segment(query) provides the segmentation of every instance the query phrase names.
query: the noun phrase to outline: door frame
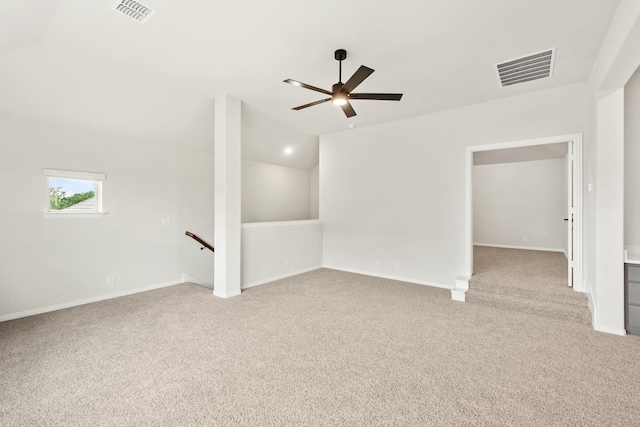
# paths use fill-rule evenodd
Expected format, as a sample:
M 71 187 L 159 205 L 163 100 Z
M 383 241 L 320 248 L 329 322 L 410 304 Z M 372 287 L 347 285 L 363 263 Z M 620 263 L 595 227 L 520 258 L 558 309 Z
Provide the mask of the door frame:
M 473 273 L 473 153 L 501 149 L 551 144 L 563 142 L 569 142 L 569 156 L 573 156 L 574 166 L 572 175 L 573 181 L 572 185 L 574 205 L 573 240 L 573 290 L 580 292 L 585 292 L 583 280 L 583 214 L 582 173 L 583 169 L 582 146 L 582 133 L 574 133 L 554 136 L 470 146 L 466 147 L 466 177 L 465 230 L 465 263 L 466 271 L 462 276 L 467 280 L 465 292 L 468 287 L 468 281 Z

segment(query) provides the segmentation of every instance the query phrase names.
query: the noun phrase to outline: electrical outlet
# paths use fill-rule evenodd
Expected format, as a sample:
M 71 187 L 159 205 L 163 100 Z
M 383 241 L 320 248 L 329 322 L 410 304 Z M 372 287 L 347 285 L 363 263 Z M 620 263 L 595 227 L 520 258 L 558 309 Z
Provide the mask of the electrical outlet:
M 379 260 L 375 260 L 375 267 L 380 267 L 380 262 Z
M 284 264 L 285 268 L 288 268 L 289 266 L 289 260 L 285 260 Z
M 114 285 L 115 283 L 115 276 L 113 275 L 107 277 L 107 284 L 110 285 Z
M 397 262 L 395 264 L 395 270 L 400 270 L 400 264 L 401 263 Z
M 526 236 L 523 237 L 523 242 L 526 243 L 528 242 L 528 237 Z
M 171 218 L 163 218 L 162 221 L 162 225 L 165 226 L 171 226 Z

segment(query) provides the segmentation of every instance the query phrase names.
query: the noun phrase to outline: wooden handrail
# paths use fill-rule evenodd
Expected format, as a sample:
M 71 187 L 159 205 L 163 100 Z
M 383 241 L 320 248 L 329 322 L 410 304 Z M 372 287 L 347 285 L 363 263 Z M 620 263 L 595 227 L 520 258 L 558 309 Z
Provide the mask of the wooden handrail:
M 185 234 L 198 242 L 204 246 L 200 249 L 203 250 L 205 246 L 207 248 L 214 252 L 214 247 L 210 245 L 206 242 L 200 238 L 196 235 L 188 231 L 186 231 Z

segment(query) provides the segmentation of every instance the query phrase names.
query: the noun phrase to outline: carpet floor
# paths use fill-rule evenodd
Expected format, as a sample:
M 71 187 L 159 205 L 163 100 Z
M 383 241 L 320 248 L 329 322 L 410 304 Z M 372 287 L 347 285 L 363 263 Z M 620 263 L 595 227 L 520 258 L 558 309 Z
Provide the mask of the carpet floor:
M 479 303 L 505 309 L 514 310 L 591 324 L 591 314 L 588 308 L 588 297 L 583 293 L 577 292 L 568 286 L 567 260 L 563 253 L 555 252 L 474 246 L 474 273 L 470 281 L 470 288 L 467 294 L 467 302 Z
M 588 325 L 514 312 L 509 314 L 491 307 L 452 301 L 448 290 L 323 269 L 246 290 L 238 298 L 218 299 L 205 288 L 186 284 L 6 322 L 0 323 L 0 425 L 5 426 L 202 426 L 206 425 L 289 426 L 414 426 L 631 426 L 640 423 L 640 336 L 621 337 L 594 332 Z

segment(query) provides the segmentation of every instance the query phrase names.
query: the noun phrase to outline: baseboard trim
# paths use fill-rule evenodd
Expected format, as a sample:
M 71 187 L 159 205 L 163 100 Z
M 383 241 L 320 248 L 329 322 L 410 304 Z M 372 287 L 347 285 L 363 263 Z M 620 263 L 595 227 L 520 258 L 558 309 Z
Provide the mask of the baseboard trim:
M 454 301 L 462 302 L 466 302 L 466 292 L 455 288 L 451 290 L 451 299 Z
M 240 290 L 235 292 L 227 293 L 222 293 L 222 292 L 218 290 L 214 290 L 213 293 L 214 296 L 225 299 L 227 298 L 231 298 L 237 296 L 238 296 L 242 293 L 241 292 Z
M 593 327 L 595 331 L 596 331 L 622 336 L 626 336 L 627 334 L 625 329 L 615 328 L 597 325 L 595 323 Z
M 539 251 L 556 252 L 565 253 L 564 249 L 545 248 L 537 247 L 514 246 L 508 245 L 487 244 L 483 243 L 473 243 L 474 246 L 489 247 L 502 248 L 511 249 L 532 250 Z
M 268 283 L 278 280 L 297 275 L 316 270 L 323 267 L 320 265 L 314 266 L 309 268 L 301 269 L 285 273 L 280 275 L 274 276 L 256 281 L 246 284 L 242 285 L 241 289 L 243 290 Z
M 213 284 L 208 284 L 191 275 L 187 273 L 183 273 L 182 276 L 182 281 L 192 283 L 209 289 L 213 290 L 214 288 Z
M 330 265 L 324 265 L 321 267 L 325 268 L 347 272 L 381 278 L 392 280 L 421 285 L 444 289 L 451 290 L 455 287 L 454 286 L 437 283 L 433 282 L 418 280 L 411 278 L 404 277 L 391 275 L 381 274 L 368 271 L 361 270 L 355 269 L 351 269 Z
M 458 276 L 456 279 L 456 283 L 455 287 L 451 291 L 451 296 L 452 300 L 462 302 L 466 302 L 466 298 L 465 295 L 469 288 L 469 283 L 470 277 L 466 276 Z
M 597 311 L 597 303 L 593 296 L 590 292 L 586 292 L 588 296 L 589 301 L 588 306 L 591 311 L 593 320 L 592 325 L 594 330 L 600 332 L 622 336 L 626 336 L 627 332 L 624 328 L 620 328 L 605 326 L 601 325 L 598 320 Z
M 115 298 L 131 295 L 176 285 L 182 283 L 181 279 L 133 289 L 132 289 L 104 295 L 72 301 L 64 303 L 38 308 L 0 316 L 0 322 L 36 315 L 59 310 L 78 306 Z
M 588 302 L 587 306 L 591 313 L 592 316 L 592 327 L 594 323 L 593 319 L 595 319 L 595 306 L 593 296 L 591 292 L 589 291 L 585 291 L 585 295 L 586 294 L 588 298 Z

